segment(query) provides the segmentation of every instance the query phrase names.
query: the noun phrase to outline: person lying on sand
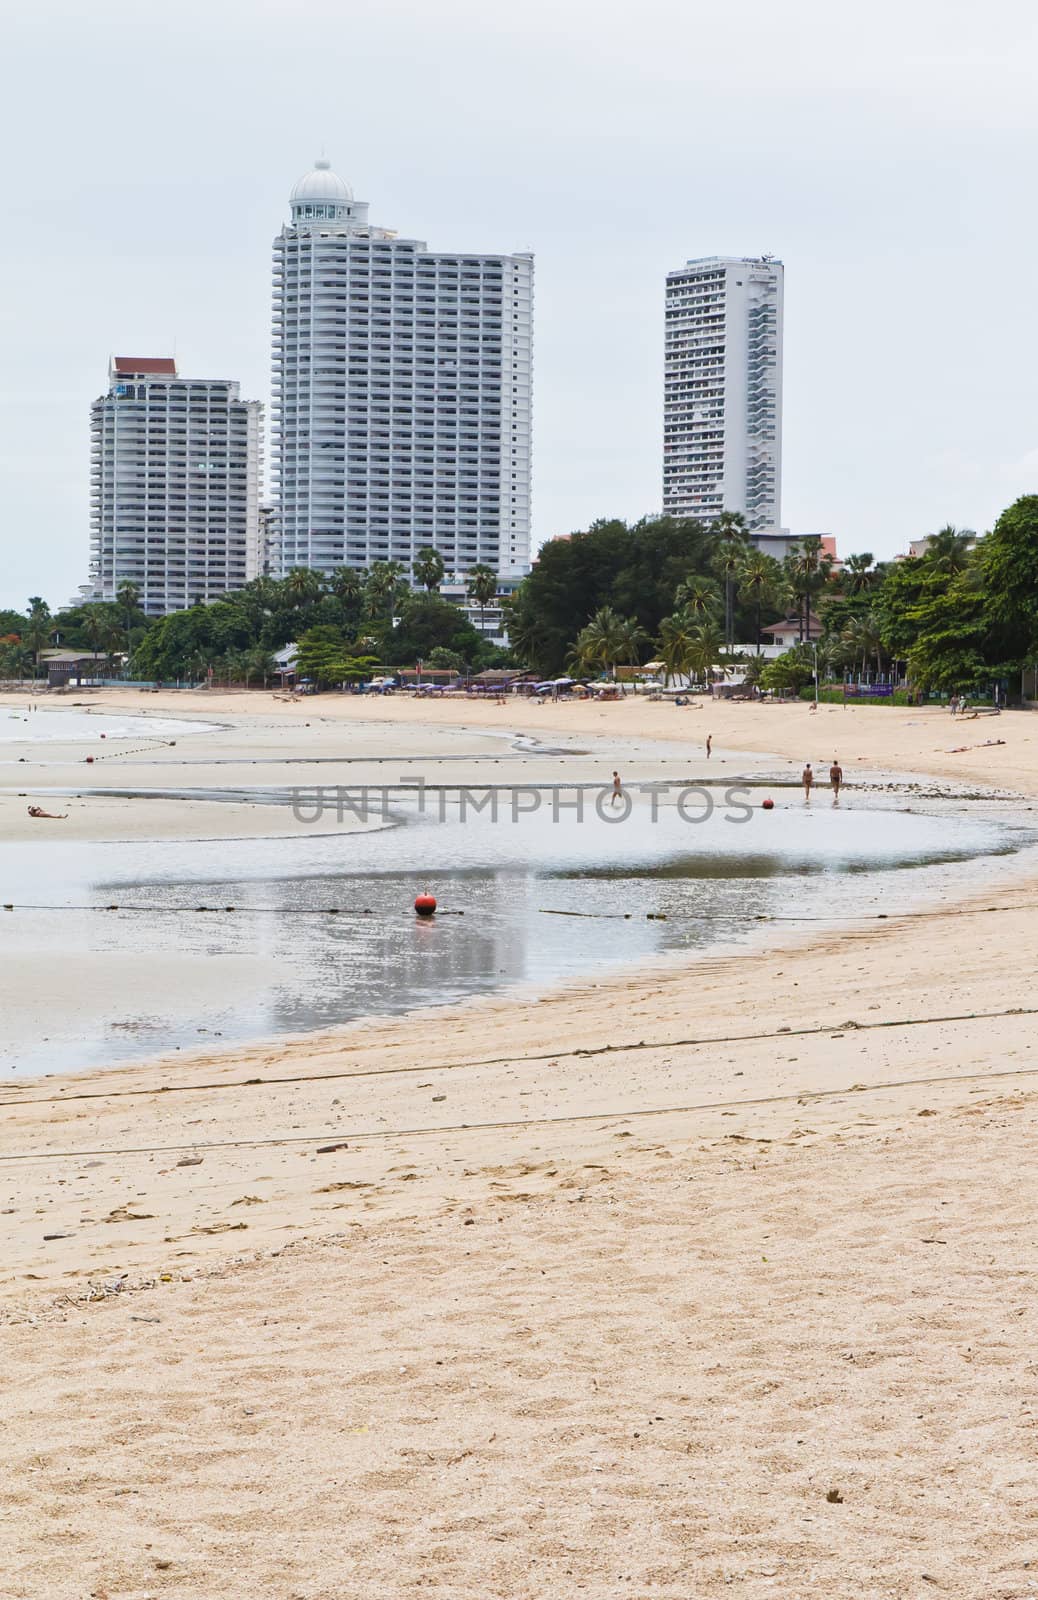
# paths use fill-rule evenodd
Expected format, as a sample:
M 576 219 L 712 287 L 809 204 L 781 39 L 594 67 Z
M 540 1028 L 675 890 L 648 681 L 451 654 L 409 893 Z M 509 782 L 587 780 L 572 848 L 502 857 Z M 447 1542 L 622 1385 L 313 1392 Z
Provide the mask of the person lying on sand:
M 58 814 L 48 813 L 39 807 L 31 804 L 27 809 L 30 816 L 37 819 L 60 820 L 67 820 L 67 814 Z

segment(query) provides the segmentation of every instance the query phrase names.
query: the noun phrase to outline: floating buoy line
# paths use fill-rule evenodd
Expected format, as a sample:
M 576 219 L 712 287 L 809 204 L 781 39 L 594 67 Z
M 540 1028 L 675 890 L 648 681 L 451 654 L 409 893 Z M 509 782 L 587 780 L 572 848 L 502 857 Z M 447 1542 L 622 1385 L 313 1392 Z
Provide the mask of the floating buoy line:
M 797 924 L 812 923 L 865 924 L 883 920 L 897 921 L 925 919 L 949 915 L 949 907 L 940 906 L 918 911 L 898 910 L 850 914 L 838 910 L 830 914 L 806 914 L 793 915 L 696 909 L 688 912 L 602 912 L 546 907 L 537 908 L 538 914 L 591 920 L 704 921 Z M 118 913 L 124 915 L 170 916 L 193 915 L 271 915 L 280 917 L 371 916 L 387 914 L 368 907 L 293 907 L 266 905 L 231 905 L 159 906 L 113 903 L 7 903 L 0 903 L 0 911 L 10 914 L 21 912 L 72 913 Z M 422 918 L 463 917 L 467 912 L 463 908 L 439 908 L 434 896 L 418 895 L 412 909 Z M 1017 905 L 999 905 L 955 908 L 955 916 L 1018 913 L 1035 909 L 1035 901 Z M 432 901 L 430 908 L 420 910 L 420 901 Z

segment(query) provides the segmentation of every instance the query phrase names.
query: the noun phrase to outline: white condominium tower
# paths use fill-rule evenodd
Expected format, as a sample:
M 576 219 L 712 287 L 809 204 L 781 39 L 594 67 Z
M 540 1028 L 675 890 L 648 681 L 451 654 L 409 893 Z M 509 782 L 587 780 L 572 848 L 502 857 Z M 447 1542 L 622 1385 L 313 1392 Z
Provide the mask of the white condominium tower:
M 368 209 L 322 159 L 291 191 L 291 219 L 274 242 L 273 467 L 281 573 L 303 565 L 324 572 L 391 558 L 409 565 L 421 547 L 438 549 L 450 573 L 484 562 L 503 575 L 522 572 L 529 562 L 530 512 L 533 257 L 529 254 L 431 253 L 424 244 L 368 223 Z
M 750 530 L 780 526 L 782 391 L 783 264 L 771 258 L 712 257 L 692 260 L 666 277 L 666 310 L 663 510 L 667 514 L 710 521 L 723 511 L 742 512 Z
M 142 609 L 156 616 L 239 590 L 258 570 L 261 405 L 255 401 L 242 401 L 236 381 L 179 379 L 173 358 L 115 357 L 110 364 L 108 391 L 92 403 L 91 589 L 98 600 L 114 601 L 120 583 L 132 582 L 140 592 Z

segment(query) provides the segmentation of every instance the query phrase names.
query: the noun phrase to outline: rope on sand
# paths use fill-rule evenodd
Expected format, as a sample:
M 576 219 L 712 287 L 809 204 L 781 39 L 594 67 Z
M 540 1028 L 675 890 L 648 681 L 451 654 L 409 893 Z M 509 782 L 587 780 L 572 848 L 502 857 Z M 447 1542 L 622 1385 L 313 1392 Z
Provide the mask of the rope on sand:
M 0 1154 L 0 1164 L 39 1160 L 43 1161 L 131 1155 L 168 1155 L 206 1150 L 324 1145 L 327 1152 L 349 1147 L 349 1141 L 394 1139 L 489 1131 L 506 1131 L 591 1122 L 610 1123 L 664 1116 L 746 1109 L 779 1104 L 808 1104 L 851 1095 L 873 1094 L 901 1088 L 934 1087 L 956 1082 L 989 1081 L 1038 1075 L 1038 1068 L 1018 1068 L 991 1072 L 955 1073 L 883 1081 L 875 1084 L 855 1084 L 829 1090 L 810 1090 L 742 1099 L 609 1111 L 574 1113 L 535 1118 L 505 1119 L 484 1122 L 385 1129 L 340 1130 L 329 1144 L 329 1134 L 215 1141 L 182 1144 Z
M 0 1108 L 93 1100 L 110 1100 L 158 1095 L 335 1081 L 346 1079 L 403 1075 L 411 1073 L 454 1071 L 491 1066 L 541 1063 L 652 1050 L 688 1049 L 819 1036 L 831 1036 L 845 1032 L 863 1032 L 1038 1015 L 1038 1008 L 1013 1007 L 998 1011 L 909 1018 L 880 1019 L 861 1023 L 856 1021 L 729 1035 L 629 1042 L 522 1055 L 400 1066 L 284 1075 L 186 1084 L 171 1084 L 117 1091 L 92 1090 L 46 1096 L 30 1096 L 0 1101 Z

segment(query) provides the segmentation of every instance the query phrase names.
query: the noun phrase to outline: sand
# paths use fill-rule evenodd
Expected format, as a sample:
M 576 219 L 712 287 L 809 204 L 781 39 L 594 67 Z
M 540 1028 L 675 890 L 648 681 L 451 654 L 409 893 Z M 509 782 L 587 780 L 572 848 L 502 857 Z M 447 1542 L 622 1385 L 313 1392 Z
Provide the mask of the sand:
M 826 931 L 823 938 L 589 982 L 524 1007 L 499 999 L 255 1047 L 4 1087 L 0 1206 L 7 1226 L 0 1275 L 8 1507 L 0 1526 L 0 1591 L 13 1596 L 383 1597 L 758 1596 L 1023 1596 L 1038 1591 L 1030 1179 L 1036 1097 L 1034 960 L 1036 883 L 1024 882 L 927 915 Z M 229 719 L 191 771 L 199 785 L 239 782 L 219 760 L 294 751 L 291 718 L 311 721 L 304 749 L 341 754 L 362 723 L 387 749 L 490 760 L 495 732 L 526 730 L 623 763 L 648 739 L 676 743 L 681 762 L 702 762 L 701 739 L 713 733 L 712 775 L 757 750 L 768 772 L 827 764 L 835 746 L 848 773 L 897 771 L 1038 796 L 1038 725 L 1025 712 L 960 724 L 941 713 L 877 708 L 452 705 L 320 698 L 304 706 L 206 695 L 149 697 L 160 714 Z M 124 803 L 137 827 L 153 800 Z

